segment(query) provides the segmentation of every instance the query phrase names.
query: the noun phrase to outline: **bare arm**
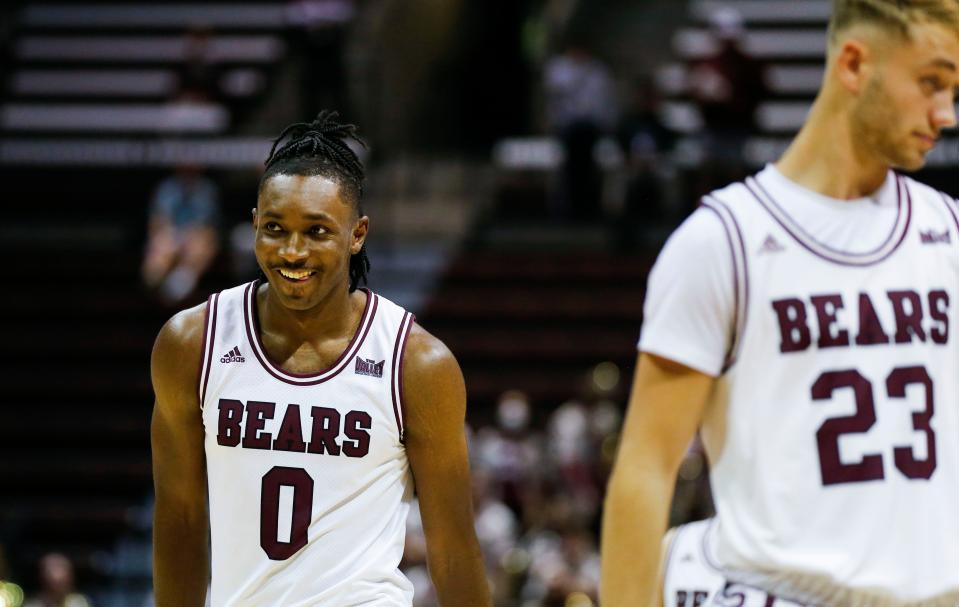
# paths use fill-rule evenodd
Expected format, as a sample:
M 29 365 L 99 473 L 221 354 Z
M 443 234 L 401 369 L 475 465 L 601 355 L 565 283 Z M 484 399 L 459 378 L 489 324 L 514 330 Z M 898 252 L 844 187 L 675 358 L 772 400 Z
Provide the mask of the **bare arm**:
M 659 577 L 662 539 L 665 532 L 676 475 L 684 453 L 700 424 L 714 381 L 712 377 L 662 358 L 643 353 L 639 357 L 622 438 L 606 496 L 602 534 L 602 561 L 601 598 L 603 607 L 652 607 L 661 594 Z
M 403 387 L 406 450 L 411 465 L 426 537 L 428 565 L 440 604 L 449 607 L 491 607 L 488 584 L 484 571 L 482 555 L 475 532 L 468 456 L 464 431 L 466 395 L 462 373 L 454 357 L 442 343 L 418 326 L 414 324 L 404 354 Z
M 203 333 L 204 306 L 179 313 L 164 325 L 155 343 L 151 363 L 152 380 L 156 397 L 151 428 L 154 480 L 156 500 L 154 519 L 154 585 L 157 607 L 203 607 L 209 579 L 208 547 L 209 525 L 206 501 L 206 478 L 203 429 L 197 385 Z

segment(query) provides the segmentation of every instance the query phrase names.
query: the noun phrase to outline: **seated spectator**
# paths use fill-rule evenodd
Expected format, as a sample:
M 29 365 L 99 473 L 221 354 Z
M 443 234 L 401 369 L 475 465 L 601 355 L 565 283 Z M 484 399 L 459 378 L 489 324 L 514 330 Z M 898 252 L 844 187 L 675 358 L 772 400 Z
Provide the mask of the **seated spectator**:
M 23 607 L 90 607 L 91 603 L 84 595 L 75 591 L 74 582 L 74 570 L 72 562 L 64 555 L 57 553 L 49 553 L 41 558 L 39 566 L 40 590 L 38 594 L 25 602 Z
M 211 102 L 219 100 L 221 96 L 220 86 L 221 70 L 213 54 L 213 31 L 200 25 L 190 28 L 185 37 L 184 48 L 184 58 L 178 70 L 179 84 L 176 98 L 183 102 Z
M 151 203 L 148 230 L 148 239 L 142 272 L 145 285 L 152 290 L 156 290 L 163 301 L 172 304 L 180 303 L 193 292 L 199 280 L 212 263 L 219 249 L 218 227 L 220 215 L 219 191 L 214 182 L 203 176 L 200 167 L 183 165 L 177 168 L 175 174 L 161 181 L 156 190 Z
M 618 130 L 618 140 L 626 158 L 627 186 L 622 214 L 615 223 L 615 244 L 619 250 L 627 251 L 636 249 L 640 243 L 639 236 L 642 230 L 665 223 L 668 213 L 665 196 L 664 176 L 670 169 L 669 157 L 678 135 L 666 126 L 660 117 L 661 103 L 660 93 L 651 77 L 643 77 L 634 82 L 626 109 Z
M 723 7 L 710 14 L 710 33 L 716 44 L 716 51 L 691 66 L 689 84 L 691 97 L 698 105 L 704 124 L 706 174 L 701 189 L 708 191 L 744 177 L 747 171 L 744 155 L 744 145 L 748 137 L 757 131 L 756 115 L 759 105 L 770 95 L 766 83 L 765 64 L 749 52 L 743 43 L 745 31 L 741 15 L 734 9 Z
M 544 67 L 544 90 L 547 118 L 551 130 L 562 142 L 565 154 L 561 172 L 562 216 L 567 219 L 584 220 L 597 220 L 601 217 L 602 175 L 594 156 L 594 148 L 601 137 L 614 129 L 617 118 L 616 90 L 611 73 L 605 64 L 592 53 L 581 38 L 573 36 L 562 53 L 551 57 Z

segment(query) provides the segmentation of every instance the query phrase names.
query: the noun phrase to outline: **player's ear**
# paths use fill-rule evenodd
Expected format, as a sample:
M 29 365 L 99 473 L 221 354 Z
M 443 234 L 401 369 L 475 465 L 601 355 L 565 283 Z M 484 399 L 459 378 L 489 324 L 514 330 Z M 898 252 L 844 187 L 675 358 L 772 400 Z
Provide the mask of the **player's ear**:
M 352 256 L 359 253 L 363 246 L 369 230 L 369 217 L 364 215 L 359 217 L 354 224 L 351 236 L 351 241 L 350 250 Z
M 258 227 L 259 221 L 258 213 L 257 215 L 257 210 L 255 207 L 251 209 L 252 215 L 252 223 L 255 231 Z
M 864 89 L 872 71 L 872 63 L 874 58 L 868 45 L 861 40 L 854 38 L 848 38 L 840 42 L 836 52 L 835 67 L 840 84 L 850 93 L 858 96 Z

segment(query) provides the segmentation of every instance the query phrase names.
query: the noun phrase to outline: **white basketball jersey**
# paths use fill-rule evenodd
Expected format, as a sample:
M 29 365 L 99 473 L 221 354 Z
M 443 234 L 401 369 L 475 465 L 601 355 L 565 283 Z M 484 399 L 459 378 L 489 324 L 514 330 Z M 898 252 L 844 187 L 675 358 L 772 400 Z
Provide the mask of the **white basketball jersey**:
M 406 517 L 412 495 L 412 480 L 403 443 L 400 373 L 403 350 L 413 319 L 410 313 L 368 290 L 366 307 L 354 338 L 339 359 L 327 370 L 310 376 L 285 372 L 269 359 L 260 341 L 256 303 L 257 281 L 212 295 L 207 305 L 207 327 L 199 390 L 204 422 L 211 528 L 212 606 L 344 607 L 365 605 L 410 607 L 413 587 L 398 569 L 404 547 Z
M 708 560 L 705 543 L 707 532 L 714 523 L 714 518 L 688 523 L 677 527 L 670 531 L 671 539 L 667 548 L 663 578 L 663 597 L 664 607 L 706 607 L 710 605 L 710 600 L 724 585 L 726 580 L 721 570 Z
M 959 605 L 959 348 L 955 311 L 959 303 L 959 223 L 955 201 L 913 180 L 895 175 L 898 200 L 896 222 L 878 248 L 858 254 L 824 245 L 789 216 L 760 175 L 708 195 L 702 203 L 719 217 L 726 229 L 735 263 L 736 324 L 727 366 L 720 377 L 702 427 L 704 441 L 712 463 L 712 483 L 718 514 L 712 555 L 730 578 L 805 603 L 823 605 Z

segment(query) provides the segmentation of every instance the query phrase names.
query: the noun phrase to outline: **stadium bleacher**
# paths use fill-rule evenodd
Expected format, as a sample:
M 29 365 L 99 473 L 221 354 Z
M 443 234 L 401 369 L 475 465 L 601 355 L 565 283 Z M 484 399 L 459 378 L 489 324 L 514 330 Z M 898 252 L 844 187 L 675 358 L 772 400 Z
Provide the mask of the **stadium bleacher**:
M 146 205 L 156 182 L 173 166 L 186 162 L 252 175 L 270 147 L 267 137 L 244 135 L 246 106 L 266 96 L 272 71 L 285 59 L 283 2 L 238 6 L 226 3 L 143 4 L 71 4 L 25 5 L 16 15 L 0 117 L 0 168 L 10 215 L 0 248 L 13 262 L 10 274 L 17 291 L 0 302 L 0 312 L 11 321 L 11 345 L 2 354 L 6 381 L 0 428 L 0 534 L 15 573 L 30 585 L 37 557 L 52 549 L 64 552 L 77 564 L 79 580 L 100 606 L 141 604 L 150 591 L 149 517 L 143 506 L 151 487 L 149 428 L 152 400 L 148 362 L 153 338 L 169 311 L 158 307 L 138 285 Z M 218 70 L 222 95 L 210 100 L 178 99 L 183 62 L 191 56 L 191 30 L 200 24 L 210 32 L 206 57 Z

